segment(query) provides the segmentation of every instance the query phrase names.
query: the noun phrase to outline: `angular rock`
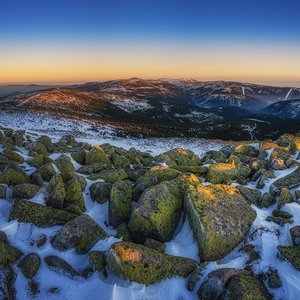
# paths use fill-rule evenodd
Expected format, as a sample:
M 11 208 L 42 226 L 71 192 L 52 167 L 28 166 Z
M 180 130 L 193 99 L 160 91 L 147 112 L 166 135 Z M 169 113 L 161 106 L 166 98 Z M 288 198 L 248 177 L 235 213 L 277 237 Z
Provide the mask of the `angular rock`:
M 211 165 L 210 166 L 206 176 L 206 181 L 210 182 L 214 184 L 222 183 L 224 180 L 229 179 L 233 180 L 237 179 L 240 175 L 237 168 L 234 164 L 220 163 L 215 163 Z
M 300 185 L 300 167 L 298 167 L 295 171 L 288 175 L 282 178 L 278 179 L 278 180 L 271 184 L 270 189 L 270 193 L 275 196 L 279 195 L 282 189 L 283 188 L 287 188 L 291 190 L 292 189 Z
M 130 228 L 131 235 L 133 240 L 139 243 L 143 243 L 147 237 L 152 238 L 164 243 L 170 241 L 179 222 L 182 210 L 183 202 L 178 196 L 172 194 L 170 190 L 164 182 L 145 191 L 139 200 L 132 214 Z
M 276 209 L 275 208 L 272 212 L 272 215 L 275 217 L 279 217 L 283 218 L 288 219 L 292 218 L 293 216 L 287 212 Z
M 85 163 L 86 153 L 84 149 L 80 149 L 79 151 L 75 152 L 74 151 L 71 155 L 74 160 L 78 163 L 82 165 L 86 164 Z
M 7 243 L 7 237 L 5 233 L 6 232 L 4 232 L 0 230 L 0 242 Z
M 272 269 L 271 268 L 267 274 L 266 273 L 267 278 L 268 286 L 273 289 L 276 289 L 281 287 L 282 285 L 282 283 L 279 275 L 277 270 Z
M 109 237 L 107 233 L 100 227 L 100 225 L 89 216 L 85 214 L 81 214 L 83 215 L 78 216 L 73 220 L 65 224 L 56 234 L 51 241 L 52 247 L 60 251 L 65 251 L 74 248 L 78 254 L 82 254 L 86 253 L 100 240 Z
M 117 233 L 116 238 L 121 239 L 122 237 L 122 241 L 128 241 L 129 243 L 130 239 L 130 232 L 128 227 L 127 224 L 123 223 L 119 225 L 117 229 Z
M 156 176 L 157 178 L 157 182 L 159 183 L 163 181 L 168 181 L 173 179 L 177 177 L 182 174 L 182 173 L 178 171 L 167 167 L 160 166 L 156 166 L 152 168 L 149 171 L 143 175 L 143 177 L 151 177 Z
M 127 242 L 117 242 L 111 246 L 106 258 L 108 270 L 113 272 L 126 279 L 148 285 L 169 277 L 174 276 L 187 277 L 198 265 L 197 261 L 187 258 L 176 256 L 167 255 L 141 245 L 139 245 Z
M 276 178 L 276 177 L 273 172 L 269 171 L 265 171 L 260 178 L 256 186 L 257 189 L 262 189 L 264 188 L 266 183 L 270 180 L 268 179 L 272 179 Z
M 130 162 L 128 158 L 127 158 L 123 155 L 119 155 L 121 156 L 118 156 L 113 160 L 115 169 L 119 169 L 130 170 L 131 168 Z
M 197 166 L 191 166 L 175 165 L 176 166 L 171 166 L 171 168 L 179 171 L 183 173 L 191 172 L 192 173 L 198 176 L 206 174 L 208 172 L 208 168 L 207 167 Z
M 129 222 L 131 214 L 132 192 L 132 186 L 131 181 L 127 180 L 125 181 L 118 181 L 113 184 L 109 201 L 109 224 L 115 228 L 117 228 L 120 224 Z
M 64 183 L 61 174 L 55 174 L 50 181 L 47 190 L 50 194 L 46 201 L 47 206 L 52 206 L 53 208 L 62 209 L 64 205 L 64 199 L 66 195 L 66 192 Z
M 28 144 L 25 148 L 28 150 L 32 150 L 38 154 L 40 154 L 47 155 L 48 153 L 47 148 L 40 142 L 35 142 Z
M 257 206 L 259 206 L 261 197 L 261 192 L 257 190 L 248 188 L 240 185 L 236 186 L 236 187 L 240 192 L 241 194 L 249 204 L 253 204 Z
M 292 224 L 293 222 L 292 220 L 280 217 L 268 216 L 266 219 L 266 221 L 273 222 L 281 226 L 282 227 L 286 224 Z
M 261 198 L 260 204 L 260 208 L 266 207 L 267 209 L 270 206 L 275 204 L 276 202 L 276 201 L 275 197 L 271 194 L 267 192 L 263 194 Z
M 240 275 L 249 276 L 251 275 L 251 272 L 249 271 L 239 269 L 229 268 L 221 268 L 223 269 L 218 269 L 208 274 L 201 285 L 197 293 L 200 299 L 210 300 L 221 299 L 222 296 L 226 290 L 226 288 L 230 280 L 236 276 Z
M 282 147 L 289 147 L 291 142 L 293 138 L 294 137 L 290 134 L 285 134 L 281 136 L 276 140 L 276 144 L 277 144 Z
M 23 254 L 21 251 L 10 245 L 1 241 L 0 242 L 0 265 L 10 264 L 11 263 L 19 259 Z
M 290 229 L 290 233 L 293 244 L 295 246 L 300 248 L 300 226 L 295 226 Z
M 74 204 L 71 204 L 69 205 L 62 210 L 67 211 L 69 212 L 77 215 L 81 215 L 82 213 L 81 208 Z
M 100 162 L 102 163 L 92 163 L 92 164 L 80 167 L 77 171 L 77 173 L 86 174 L 88 175 L 94 173 L 101 172 L 103 170 L 109 170 L 109 166 L 107 164 Z
M 25 277 L 29 279 L 32 279 L 38 270 L 40 266 L 41 262 L 39 256 L 35 253 L 29 253 L 18 265 Z
M 13 202 L 10 213 L 9 219 L 8 221 L 14 220 L 18 220 L 18 222 L 25 223 L 30 223 L 34 224 L 39 227 L 49 227 L 57 225 L 62 225 L 73 219 L 78 216 L 71 213 L 49 207 L 43 206 L 43 205 L 24 200 L 15 199 Z
M 32 198 L 40 191 L 41 187 L 33 184 L 23 183 L 24 184 L 17 185 L 14 187 L 12 197 L 15 198 L 31 199 Z
M 128 178 L 133 181 L 136 181 L 149 170 L 147 169 L 142 168 L 140 169 L 136 169 L 136 165 L 132 167 L 134 167 L 134 170 L 128 171 L 127 172 Z
M 279 200 L 277 205 L 277 209 L 281 209 L 285 204 L 293 202 L 293 198 L 291 193 L 289 189 L 287 188 L 282 188 L 281 192 L 279 196 Z
M 244 276 L 240 275 L 236 276 L 230 280 L 228 285 L 227 290 L 223 298 L 225 300 L 233 300 L 237 299 L 242 300 L 254 299 L 265 300 L 270 300 L 274 298 L 268 293 L 266 288 L 262 282 L 258 277 L 248 276 Z
M 9 163 L 11 164 L 7 165 L 3 171 L 0 176 L 0 183 L 3 183 L 9 185 L 7 186 L 14 185 L 18 185 L 24 183 L 31 183 L 31 181 L 29 177 L 25 171 L 16 163 Z
M 4 149 L 3 152 L 3 154 L 9 159 L 7 160 L 14 161 L 20 163 L 24 162 L 24 160 L 23 156 L 13 151 L 8 149 Z
M 109 169 L 111 169 L 111 163 L 108 157 L 101 148 L 99 145 L 95 146 L 87 153 L 85 160 L 85 164 L 88 165 L 92 164 L 93 163 L 102 163 L 107 164 Z
M 288 262 L 298 271 L 300 271 L 300 248 L 292 246 L 279 246 L 281 245 L 277 246 L 278 252 L 282 258 L 283 258 Z
M 281 149 L 289 151 L 289 148 L 287 147 L 282 147 L 272 142 L 262 142 L 261 141 L 260 146 L 259 148 L 264 150 L 273 149 L 271 148 L 277 149 Z
M 59 274 L 61 274 L 68 277 L 72 279 L 76 279 L 77 277 L 81 277 L 79 273 L 72 268 L 69 264 L 62 259 L 56 256 L 49 256 L 44 259 L 44 260 L 47 266 L 50 270 L 54 271 Z
M 112 188 L 112 184 L 111 183 L 103 182 L 96 182 L 91 185 L 89 191 L 90 189 L 90 194 L 93 201 L 95 201 L 100 204 L 102 204 L 106 202 L 110 199 L 110 193 Z
M 63 154 L 59 156 L 54 162 L 57 167 L 61 172 L 63 174 L 70 172 L 74 172 L 76 171 L 74 166 L 71 161 L 71 159 L 67 156 Z
M 82 191 L 84 191 L 86 187 L 87 183 L 85 177 L 79 175 L 74 172 L 68 172 L 66 173 L 61 175 L 63 180 L 65 183 L 73 179 L 74 178 L 80 183 Z
M 261 169 L 266 169 L 267 164 L 264 160 L 256 159 L 258 158 L 254 158 L 250 160 L 249 166 L 253 174 L 256 172 Z
M 117 181 L 119 181 L 127 179 L 128 177 L 127 172 L 126 174 L 125 170 L 118 170 L 114 169 L 112 170 L 104 170 L 99 173 L 94 174 L 87 177 L 90 180 L 95 180 L 102 179 L 106 181 L 106 182 L 113 183 Z
M 105 252 L 99 251 L 90 251 L 88 254 L 88 258 L 89 262 L 95 270 L 99 271 L 100 272 L 105 268 L 106 264 L 106 257 L 104 253 Z
M 185 209 L 187 214 L 196 239 L 200 255 L 201 261 L 205 261 L 221 259 L 225 256 L 238 245 L 248 232 L 256 216 L 255 212 L 242 196 L 236 188 L 232 186 L 222 185 L 213 185 L 205 186 L 200 184 L 196 187 L 191 187 L 188 191 L 185 198 Z
M 292 138 L 290 146 L 292 152 L 296 150 L 300 151 L 300 137 L 299 137 L 296 136 Z
M 69 134 L 70 135 L 65 135 L 61 137 L 60 142 L 66 142 L 67 145 L 71 145 L 71 146 L 75 144 L 76 144 L 76 140 L 75 140 L 74 136 Z
M 132 191 L 132 197 L 134 201 L 138 201 L 138 200 L 144 191 L 149 188 L 158 184 L 157 177 L 155 176 L 141 176 L 135 184 Z
M 164 253 L 164 251 L 166 247 L 166 245 L 160 242 L 150 238 L 147 238 L 145 241 L 144 246 L 145 246 L 149 248 L 153 249 L 159 252 Z
M 42 176 L 43 180 L 47 181 L 48 182 L 50 181 L 52 177 L 56 174 L 56 172 L 52 164 L 51 163 L 47 163 L 49 164 L 44 165 L 36 171 L 39 172 Z
M 38 186 L 43 187 L 43 179 L 42 175 L 38 172 L 34 172 L 36 173 L 32 173 L 30 177 L 33 183 Z

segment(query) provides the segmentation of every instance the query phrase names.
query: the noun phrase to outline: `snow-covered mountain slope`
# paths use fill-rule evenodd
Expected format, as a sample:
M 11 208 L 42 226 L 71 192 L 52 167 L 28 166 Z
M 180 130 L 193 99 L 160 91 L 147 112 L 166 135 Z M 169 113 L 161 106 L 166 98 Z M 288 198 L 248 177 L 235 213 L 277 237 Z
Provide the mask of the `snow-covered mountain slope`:
M 300 89 L 287 87 L 285 88 L 260 85 L 257 84 L 221 81 L 199 81 L 191 79 L 168 79 L 146 80 L 135 78 L 118 80 L 102 82 L 93 82 L 75 86 L 74 87 L 88 90 L 112 92 L 132 95 L 149 99 L 168 99 L 176 101 L 192 102 L 204 107 L 231 106 L 236 106 L 252 110 L 257 110 L 277 101 L 283 100 L 294 99 L 300 96 Z
M 262 111 L 265 113 L 267 113 L 289 118 L 296 119 L 300 119 L 300 99 L 296 100 L 289 100 L 277 102 L 267 107 Z

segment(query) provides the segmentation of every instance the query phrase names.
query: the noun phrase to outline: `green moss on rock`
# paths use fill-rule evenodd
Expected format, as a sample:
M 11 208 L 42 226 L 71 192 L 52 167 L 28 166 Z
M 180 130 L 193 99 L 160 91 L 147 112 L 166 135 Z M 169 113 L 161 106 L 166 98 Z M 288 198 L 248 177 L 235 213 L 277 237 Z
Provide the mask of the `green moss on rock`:
M 206 176 L 206 181 L 210 182 L 214 184 L 222 183 L 224 180 L 229 179 L 233 180 L 237 179 L 240 175 L 238 170 L 237 168 L 234 164 L 220 163 L 215 163 L 211 165 L 210 166 Z
M 57 167 L 61 172 L 63 174 L 64 174 L 68 172 L 74 172 L 76 171 L 73 164 L 72 165 L 71 159 L 67 156 L 63 154 L 59 156 L 54 162 Z
M 82 211 L 86 211 L 84 199 L 81 187 L 81 183 L 75 178 L 71 179 L 72 180 L 67 181 L 65 185 L 66 193 L 64 201 L 64 205 L 65 207 L 71 204 L 74 204 L 81 208 Z
M 25 277 L 29 279 L 32 279 L 38 270 L 40 266 L 41 262 L 39 256 L 35 253 L 29 253 L 18 265 Z
M 85 160 L 85 164 L 88 165 L 92 164 L 93 163 L 103 163 L 108 165 L 109 169 L 111 169 L 111 164 L 110 160 L 103 150 L 102 150 L 100 146 L 94 146 L 87 154 Z
M 282 257 L 293 266 L 296 270 L 300 271 L 300 248 L 292 246 L 277 246 L 278 251 L 281 256 Z
M 62 176 L 59 174 L 55 174 L 50 181 L 48 186 L 47 189 L 49 196 L 46 200 L 46 204 L 49 206 L 60 209 L 63 208 L 64 203 L 64 199 L 66 195 L 65 185 L 63 181 Z
M 158 184 L 159 183 L 163 181 L 168 181 L 173 179 L 177 177 L 182 174 L 182 173 L 178 171 L 167 167 L 160 166 L 156 166 L 152 168 L 142 176 L 149 177 L 147 176 L 153 177 L 151 176 L 156 176 L 157 180 Z
M 7 165 L 3 171 L 0 176 L 0 183 L 3 183 L 9 185 L 18 185 L 24 183 L 31 183 L 31 181 L 29 177 L 25 171 L 16 163 L 9 163 L 11 164 Z
M 236 186 L 236 187 L 240 192 L 241 194 L 249 204 L 253 204 L 257 206 L 259 206 L 261 197 L 261 192 L 257 190 L 248 188 L 240 185 Z
M 119 181 L 127 179 L 128 177 L 127 172 L 126 174 L 125 170 L 118 170 L 114 169 L 112 170 L 104 170 L 99 173 L 94 174 L 87 177 L 90 180 L 95 180 L 102 179 L 106 181 L 106 182 L 113 183 L 117 181 Z
M 21 251 L 4 242 L 0 241 L 0 265 L 10 264 L 11 263 L 17 260 L 23 255 Z
M 22 183 L 24 184 L 17 185 L 14 187 L 12 197 L 15 198 L 19 198 L 30 199 L 32 198 L 40 191 L 41 187 L 33 184 Z

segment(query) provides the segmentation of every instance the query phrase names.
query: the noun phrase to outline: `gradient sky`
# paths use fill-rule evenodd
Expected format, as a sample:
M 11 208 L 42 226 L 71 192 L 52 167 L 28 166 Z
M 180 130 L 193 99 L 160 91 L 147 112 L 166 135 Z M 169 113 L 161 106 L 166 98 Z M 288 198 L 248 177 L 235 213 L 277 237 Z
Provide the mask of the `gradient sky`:
M 256 0 L 247 1 L 235 0 L 186 0 L 176 1 L 108 0 L 104 1 L 84 0 L 49 0 L 0 0 L 0 83 L 83 82 L 135 77 L 148 78 L 191 78 L 201 80 L 230 80 L 300 86 L 300 1 Z

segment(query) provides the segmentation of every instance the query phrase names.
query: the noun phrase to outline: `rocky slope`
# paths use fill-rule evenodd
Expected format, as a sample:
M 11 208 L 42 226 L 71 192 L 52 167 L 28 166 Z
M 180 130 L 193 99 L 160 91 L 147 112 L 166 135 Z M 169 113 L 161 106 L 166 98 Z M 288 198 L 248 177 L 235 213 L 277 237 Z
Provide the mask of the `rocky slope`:
M 298 99 L 294 99 L 296 100 L 280 101 L 275 103 L 267 107 L 262 110 L 262 113 L 276 115 L 282 117 L 284 117 L 294 119 L 300 119 L 300 100 Z
M 40 299 L 55 298 L 76 299 L 99 296 L 109 299 L 118 299 L 121 295 L 127 299 L 165 299 L 166 293 L 173 298 L 199 299 L 246 299 L 250 297 L 262 299 L 293 299 L 299 292 L 299 232 L 300 164 L 299 160 L 300 140 L 299 136 L 285 135 L 274 141 L 223 147 L 220 151 L 210 150 L 200 157 L 189 150 L 178 148 L 154 156 L 134 148 L 126 149 L 106 143 L 93 146 L 89 143 L 76 141 L 72 135 L 64 135 L 59 140 L 5 127 L 0 127 L 0 290 L 1 296 L 28 299 L 36 296 Z M 177 246 L 181 236 L 183 243 L 181 248 Z

